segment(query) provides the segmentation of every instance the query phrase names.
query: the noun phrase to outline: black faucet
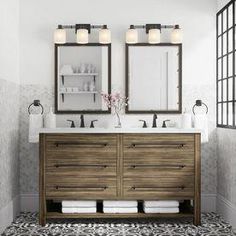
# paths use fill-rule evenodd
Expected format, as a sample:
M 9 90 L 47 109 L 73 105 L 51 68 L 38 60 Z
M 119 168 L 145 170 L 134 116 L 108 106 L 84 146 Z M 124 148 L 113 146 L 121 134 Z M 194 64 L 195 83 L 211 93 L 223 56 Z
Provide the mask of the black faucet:
M 69 127 L 74 128 L 75 128 L 75 124 L 73 120 L 66 120 L 70 122 L 71 122 L 71 126 Z
M 90 126 L 90 128 L 94 128 L 94 122 L 99 121 L 97 120 L 92 120 Z
M 147 124 L 145 120 L 138 120 L 142 122 L 143 122 L 143 128 L 147 128 Z
M 169 120 L 164 120 L 162 126 L 162 128 L 167 128 L 166 122 L 171 121 Z
M 80 117 L 81 123 L 80 124 L 80 128 L 84 128 L 85 126 L 84 119 L 84 115 L 82 113 Z
M 157 118 L 157 114 L 154 114 L 153 117 L 153 122 L 152 127 L 155 128 L 157 127 L 157 123 L 156 122 Z

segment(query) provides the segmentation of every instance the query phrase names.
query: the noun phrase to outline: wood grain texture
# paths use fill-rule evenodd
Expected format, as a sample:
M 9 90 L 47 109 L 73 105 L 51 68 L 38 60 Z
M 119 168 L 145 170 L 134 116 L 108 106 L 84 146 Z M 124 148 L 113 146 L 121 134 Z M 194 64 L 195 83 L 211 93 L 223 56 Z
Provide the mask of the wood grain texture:
M 179 214 L 146 214 L 142 213 L 132 214 L 106 214 L 102 213 L 90 214 L 63 214 L 59 212 L 47 212 L 46 205 L 46 200 L 75 200 L 84 199 L 107 200 L 111 199 L 116 200 L 153 200 L 162 199 L 185 200 L 194 200 L 194 225 L 200 224 L 200 134 L 44 134 L 40 136 L 40 224 L 46 224 L 46 218 L 108 218 L 149 217 L 176 217 L 193 216 L 191 212 L 182 212 Z

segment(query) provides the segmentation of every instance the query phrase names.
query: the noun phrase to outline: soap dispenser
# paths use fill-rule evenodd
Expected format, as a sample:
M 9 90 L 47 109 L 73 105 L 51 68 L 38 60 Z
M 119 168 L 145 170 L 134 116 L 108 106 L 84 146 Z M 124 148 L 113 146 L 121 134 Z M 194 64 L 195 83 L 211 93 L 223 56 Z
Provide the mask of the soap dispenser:
M 181 122 L 181 128 L 185 129 L 192 128 L 192 117 L 190 111 L 189 113 L 185 107 L 185 110 L 183 114 L 182 113 Z
M 56 116 L 53 112 L 53 108 L 51 106 L 50 109 L 48 113 L 46 115 L 44 120 L 44 124 L 45 128 L 56 128 Z

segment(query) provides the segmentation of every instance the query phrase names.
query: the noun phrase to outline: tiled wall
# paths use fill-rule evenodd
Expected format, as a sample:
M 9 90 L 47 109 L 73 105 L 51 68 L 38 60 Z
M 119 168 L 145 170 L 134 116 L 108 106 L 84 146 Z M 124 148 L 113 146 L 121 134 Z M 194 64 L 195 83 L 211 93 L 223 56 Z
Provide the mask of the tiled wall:
M 15 83 L 0 79 L 0 136 L 0 210 L 9 204 L 19 193 L 19 109 L 20 105 L 19 98 L 19 85 L 15 84 Z
M 53 89 L 37 85 L 21 85 L 21 100 L 20 123 L 20 181 L 21 193 L 38 193 L 38 144 L 28 144 L 28 121 L 27 106 L 35 99 L 40 99 L 42 104 L 45 106 L 46 110 L 54 104 Z M 184 85 L 183 88 L 183 108 L 191 109 L 196 99 L 202 99 L 209 107 L 209 143 L 202 145 L 202 193 L 216 193 L 217 181 L 217 175 L 216 177 L 217 169 L 216 164 L 217 160 L 216 143 L 215 115 L 215 88 L 209 85 L 200 86 Z M 61 115 L 57 117 L 57 122 L 64 127 L 66 124 L 65 119 L 72 116 L 65 116 Z M 125 118 L 127 120 L 122 123 L 130 122 L 133 123 L 144 115 L 136 116 L 132 115 Z M 96 115 L 99 120 L 100 121 L 105 119 L 107 123 L 112 116 L 100 116 Z M 180 117 L 167 115 L 166 117 L 178 121 Z M 164 117 L 159 114 L 158 119 L 160 124 Z M 144 117 L 151 121 L 152 117 L 151 115 Z M 90 116 L 86 114 L 86 121 L 90 120 Z M 74 115 L 73 119 L 78 120 L 78 115 Z

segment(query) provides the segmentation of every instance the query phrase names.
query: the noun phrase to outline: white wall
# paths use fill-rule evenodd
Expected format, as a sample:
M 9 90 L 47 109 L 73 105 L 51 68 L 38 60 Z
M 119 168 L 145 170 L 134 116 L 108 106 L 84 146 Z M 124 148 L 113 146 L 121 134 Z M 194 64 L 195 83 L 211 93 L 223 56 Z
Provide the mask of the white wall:
M 0 78 L 5 80 L 14 82 L 19 83 L 19 0 L 1 0 L 0 3 L 0 60 Z

